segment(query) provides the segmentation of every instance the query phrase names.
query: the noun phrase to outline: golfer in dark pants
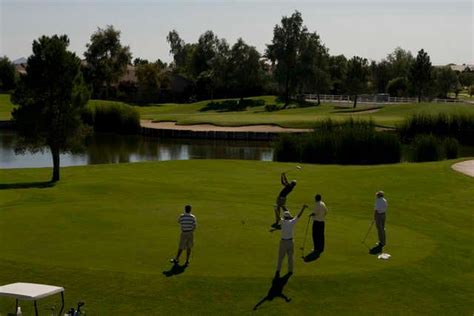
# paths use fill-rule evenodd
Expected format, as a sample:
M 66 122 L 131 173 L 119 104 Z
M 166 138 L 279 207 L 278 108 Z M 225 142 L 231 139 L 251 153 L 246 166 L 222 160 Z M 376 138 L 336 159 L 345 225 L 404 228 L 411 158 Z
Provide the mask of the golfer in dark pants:
M 288 182 L 288 180 L 285 174 L 286 173 L 282 173 L 280 178 L 281 182 L 281 183 L 284 187 L 280 192 L 277 198 L 275 208 L 274 210 L 275 214 L 275 223 L 271 226 L 276 228 L 280 227 L 279 223 L 281 218 L 281 209 L 283 209 L 283 211 L 288 211 L 287 207 L 286 206 L 286 199 L 287 195 L 291 192 L 296 185 L 296 180 L 292 180 L 291 182 Z
M 378 234 L 379 241 L 377 246 L 382 250 L 382 249 L 386 244 L 385 227 L 385 223 L 386 213 L 388 205 L 387 201 L 384 197 L 384 192 L 379 190 L 376 194 L 376 198 L 374 208 L 374 221 L 375 221 Z
M 325 204 L 321 199 L 321 195 L 317 194 L 315 197 L 315 205 L 313 211 L 310 215 L 313 219 L 312 234 L 314 248 L 313 249 L 314 253 L 320 254 L 324 251 L 325 241 L 325 217 L 327 213 L 327 208 Z

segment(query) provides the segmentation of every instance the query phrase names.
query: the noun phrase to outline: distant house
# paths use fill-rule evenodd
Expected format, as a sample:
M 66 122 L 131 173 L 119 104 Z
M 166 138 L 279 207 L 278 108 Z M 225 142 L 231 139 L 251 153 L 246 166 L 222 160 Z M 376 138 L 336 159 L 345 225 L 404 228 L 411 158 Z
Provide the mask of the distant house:
M 455 71 L 462 72 L 467 70 L 468 71 L 474 71 L 474 64 L 464 64 L 460 65 L 452 64 L 447 65 L 453 70 Z
M 16 73 L 20 74 L 21 75 L 26 75 L 26 63 L 23 63 L 19 64 L 15 64 L 15 69 Z

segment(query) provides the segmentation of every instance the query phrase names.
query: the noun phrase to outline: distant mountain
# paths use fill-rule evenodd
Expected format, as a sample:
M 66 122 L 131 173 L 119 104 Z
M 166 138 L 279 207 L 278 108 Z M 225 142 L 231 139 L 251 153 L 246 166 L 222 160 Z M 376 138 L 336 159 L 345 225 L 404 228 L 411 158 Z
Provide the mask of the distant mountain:
M 27 63 L 27 58 L 23 57 L 20 58 L 13 61 L 13 64 L 17 65 L 19 64 L 23 64 Z

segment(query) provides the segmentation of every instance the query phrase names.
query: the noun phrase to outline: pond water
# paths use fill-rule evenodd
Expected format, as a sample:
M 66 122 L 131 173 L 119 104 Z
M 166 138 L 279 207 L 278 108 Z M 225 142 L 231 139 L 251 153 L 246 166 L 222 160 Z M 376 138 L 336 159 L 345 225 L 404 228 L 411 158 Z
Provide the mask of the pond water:
M 185 160 L 194 159 L 233 159 L 269 161 L 273 160 L 273 150 L 271 142 L 245 141 L 181 139 L 162 139 L 138 136 L 107 134 L 96 134 L 88 139 L 85 151 L 81 153 L 67 154 L 61 155 L 61 166 L 69 166 L 98 164 L 121 163 L 145 161 Z M 52 166 L 52 159 L 49 150 L 33 154 L 28 152 L 23 155 L 16 155 L 14 149 L 18 138 L 16 132 L 9 130 L 0 130 L 0 168 L 14 168 L 47 167 Z

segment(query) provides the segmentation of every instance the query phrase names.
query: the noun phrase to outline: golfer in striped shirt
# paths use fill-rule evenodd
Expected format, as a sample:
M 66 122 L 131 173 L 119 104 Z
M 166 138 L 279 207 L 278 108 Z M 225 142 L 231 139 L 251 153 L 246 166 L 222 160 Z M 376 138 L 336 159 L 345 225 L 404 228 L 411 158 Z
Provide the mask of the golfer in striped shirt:
M 184 213 L 179 216 L 178 222 L 181 227 L 181 232 L 178 250 L 177 254 L 175 258 L 170 260 L 175 264 L 179 264 L 179 258 L 183 250 L 186 249 L 187 251 L 186 255 L 186 260 L 185 265 L 187 266 L 189 263 L 189 259 L 191 254 L 191 250 L 193 246 L 193 233 L 197 225 L 196 217 L 191 213 L 191 205 L 186 205 Z

